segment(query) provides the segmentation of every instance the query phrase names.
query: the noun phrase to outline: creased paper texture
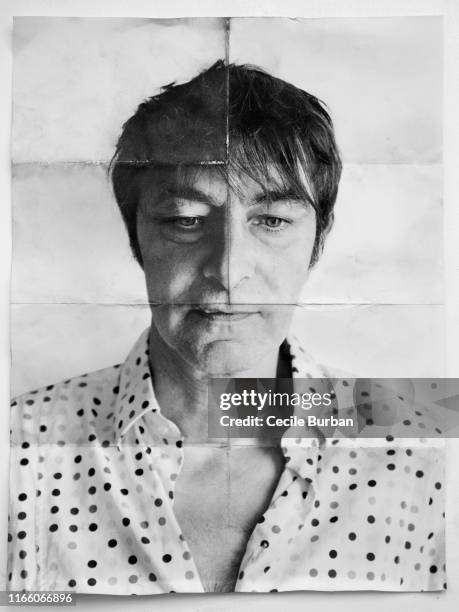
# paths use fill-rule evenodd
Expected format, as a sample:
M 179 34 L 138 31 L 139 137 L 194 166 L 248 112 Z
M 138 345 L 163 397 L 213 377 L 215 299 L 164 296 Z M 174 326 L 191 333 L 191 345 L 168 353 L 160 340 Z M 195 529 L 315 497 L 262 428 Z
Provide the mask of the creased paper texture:
M 426 414 L 435 416 L 434 386 L 447 372 L 443 249 L 443 24 L 439 17 L 306 19 L 266 18 L 211 18 L 175 19 L 22 17 L 15 19 L 12 166 L 13 219 L 11 416 L 8 589 L 20 591 L 65 591 L 126 596 L 174 593 L 311 591 L 443 591 L 446 587 L 444 511 L 444 441 L 438 427 L 423 420 Z M 224 400 L 235 402 L 237 427 L 245 427 L 242 389 L 266 383 L 270 395 L 317 393 L 325 388 L 346 399 L 343 410 L 359 416 L 358 435 L 343 435 L 333 404 L 324 430 L 305 422 L 295 430 L 299 408 L 279 409 L 276 436 L 267 436 L 251 422 L 240 437 L 225 430 L 224 407 L 213 392 L 215 380 L 236 391 Z M 370 396 L 368 379 L 384 379 L 388 386 L 383 400 Z M 425 379 L 423 402 L 398 379 Z M 382 435 L 377 426 L 395 412 L 401 429 Z

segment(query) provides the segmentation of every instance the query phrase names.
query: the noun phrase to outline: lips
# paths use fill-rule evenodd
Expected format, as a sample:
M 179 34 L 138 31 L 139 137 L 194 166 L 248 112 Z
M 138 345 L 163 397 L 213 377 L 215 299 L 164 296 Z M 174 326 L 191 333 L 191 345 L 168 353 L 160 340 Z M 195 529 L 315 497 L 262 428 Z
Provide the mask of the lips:
M 239 308 L 222 306 L 215 307 L 201 307 L 193 309 L 193 313 L 202 318 L 209 320 L 233 322 L 245 319 L 258 313 L 255 311 L 243 310 Z

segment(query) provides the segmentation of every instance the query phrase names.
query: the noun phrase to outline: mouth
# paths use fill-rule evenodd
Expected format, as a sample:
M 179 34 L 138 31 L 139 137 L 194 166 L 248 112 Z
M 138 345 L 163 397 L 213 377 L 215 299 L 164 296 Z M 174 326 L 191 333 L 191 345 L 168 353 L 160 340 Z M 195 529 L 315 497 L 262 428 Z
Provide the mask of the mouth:
M 224 322 L 234 322 L 246 319 L 259 313 L 256 311 L 252 311 L 237 309 L 229 307 L 220 306 L 218 307 L 201 307 L 195 308 L 191 311 L 201 318 L 208 320 Z

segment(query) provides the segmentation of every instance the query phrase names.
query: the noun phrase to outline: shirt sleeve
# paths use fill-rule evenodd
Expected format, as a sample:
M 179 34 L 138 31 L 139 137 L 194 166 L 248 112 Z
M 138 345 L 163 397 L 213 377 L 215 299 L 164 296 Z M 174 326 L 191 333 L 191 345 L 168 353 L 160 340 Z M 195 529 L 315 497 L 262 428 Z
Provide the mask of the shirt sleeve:
M 33 394 L 27 394 L 13 401 L 11 405 L 10 418 L 10 445 L 9 490 L 7 580 L 7 590 L 30 591 L 39 589 L 38 576 L 39 572 L 38 559 L 38 532 L 37 499 L 40 494 L 38 481 L 40 476 L 39 471 L 40 454 L 39 439 L 40 407 Z

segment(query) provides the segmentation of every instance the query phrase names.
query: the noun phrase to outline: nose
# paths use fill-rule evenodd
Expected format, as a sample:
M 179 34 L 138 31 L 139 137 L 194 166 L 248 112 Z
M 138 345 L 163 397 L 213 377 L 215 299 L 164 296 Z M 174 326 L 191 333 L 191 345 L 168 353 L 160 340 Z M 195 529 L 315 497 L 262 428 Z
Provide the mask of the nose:
M 242 221 L 233 217 L 230 212 L 227 217 L 219 235 L 213 237 L 214 242 L 210 250 L 203 267 L 203 274 L 207 279 L 215 281 L 227 294 L 229 302 L 236 301 L 236 293 L 242 284 L 252 278 L 254 274 L 254 258 L 250 251 L 250 235 Z

